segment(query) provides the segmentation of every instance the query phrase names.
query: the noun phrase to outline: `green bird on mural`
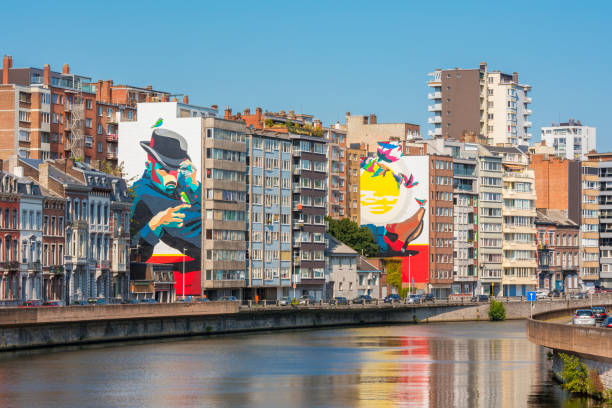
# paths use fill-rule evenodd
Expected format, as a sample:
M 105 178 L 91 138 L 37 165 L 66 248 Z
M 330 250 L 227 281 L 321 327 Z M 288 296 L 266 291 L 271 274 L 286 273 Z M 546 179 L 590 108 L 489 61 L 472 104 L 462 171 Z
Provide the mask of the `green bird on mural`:
M 159 118 L 156 122 L 151 128 L 157 128 L 163 125 L 163 118 Z

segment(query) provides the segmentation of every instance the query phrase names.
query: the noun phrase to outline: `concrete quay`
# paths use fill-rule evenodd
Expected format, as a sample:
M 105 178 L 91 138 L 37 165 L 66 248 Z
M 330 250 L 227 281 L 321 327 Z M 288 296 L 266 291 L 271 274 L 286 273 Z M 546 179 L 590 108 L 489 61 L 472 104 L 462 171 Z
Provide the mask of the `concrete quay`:
M 5 351 L 31 348 L 120 341 L 259 331 L 317 328 L 354 325 L 406 324 L 415 323 L 488 320 L 489 303 L 442 303 L 421 305 L 385 304 L 378 305 L 320 306 L 281 307 L 277 306 L 262 307 L 240 310 L 238 302 L 210 302 L 199 304 L 183 304 L 83 306 L 48 308 L 16 308 L 2 309 L 0 315 L 0 351 Z M 531 305 L 527 302 L 506 302 L 507 319 L 524 319 L 529 317 Z M 570 307 L 570 302 L 563 300 L 537 302 L 533 309 L 538 313 L 561 311 Z M 588 302 L 584 301 L 571 302 L 571 307 L 586 307 Z

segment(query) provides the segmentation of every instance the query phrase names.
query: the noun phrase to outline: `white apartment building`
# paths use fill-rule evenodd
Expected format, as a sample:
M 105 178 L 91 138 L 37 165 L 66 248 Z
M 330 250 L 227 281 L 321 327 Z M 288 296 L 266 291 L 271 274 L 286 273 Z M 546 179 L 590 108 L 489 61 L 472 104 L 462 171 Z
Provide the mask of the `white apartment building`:
M 456 69 L 446 70 L 438 69 L 428 75 L 434 77 L 427 83 L 433 90 L 427 97 L 434 103 L 427 108 L 434 115 L 427 120 L 434 127 L 428 131 L 429 137 L 444 136 L 460 140 L 464 134 L 472 134 L 487 138 L 490 144 L 528 145 L 532 135 L 529 131 L 532 125 L 528 117 L 533 113 L 527 106 L 532 102 L 528 94 L 531 89 L 530 85 L 519 83 L 518 73 L 506 74 L 499 71 L 487 71 L 487 63 L 481 63 L 478 69 Z
M 587 154 L 591 151 L 596 150 L 596 128 L 588 126 L 582 125 L 580 121 L 574 121 L 571 117 L 567 123 L 552 124 L 550 127 L 542 127 L 541 132 L 541 139 L 548 146 L 554 147 L 554 154 L 571 160 L 587 160 Z

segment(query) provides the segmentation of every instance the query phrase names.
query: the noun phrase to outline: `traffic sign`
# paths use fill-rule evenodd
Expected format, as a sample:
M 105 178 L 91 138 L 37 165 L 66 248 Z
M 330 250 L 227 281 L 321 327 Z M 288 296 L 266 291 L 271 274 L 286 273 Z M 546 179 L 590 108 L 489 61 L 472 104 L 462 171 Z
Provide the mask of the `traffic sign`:
M 536 301 L 536 292 L 534 291 L 530 291 L 528 292 L 527 293 L 527 300 L 530 301 Z

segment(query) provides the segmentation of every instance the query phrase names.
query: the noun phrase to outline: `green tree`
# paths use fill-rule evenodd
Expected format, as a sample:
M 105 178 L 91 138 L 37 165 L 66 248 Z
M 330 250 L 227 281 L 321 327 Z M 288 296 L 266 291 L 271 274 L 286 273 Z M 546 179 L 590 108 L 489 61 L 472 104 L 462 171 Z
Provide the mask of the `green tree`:
M 563 361 L 563 369 L 561 375 L 563 382 L 563 387 L 569 391 L 575 393 L 586 394 L 589 390 L 589 376 L 587 368 L 585 364 L 580 362 L 578 357 L 569 355 L 561 352 L 559 355 Z
M 366 227 L 360 227 L 354 222 L 348 219 L 335 220 L 329 217 L 326 218 L 329 226 L 328 233 L 332 236 L 350 247 L 359 253 L 365 256 L 373 256 L 377 255 L 379 251 L 379 247 L 371 230 Z
M 505 308 L 502 302 L 498 301 L 496 301 L 492 299 L 489 307 L 489 311 L 488 313 L 490 320 L 495 321 L 504 321 L 506 317 L 506 313 Z

